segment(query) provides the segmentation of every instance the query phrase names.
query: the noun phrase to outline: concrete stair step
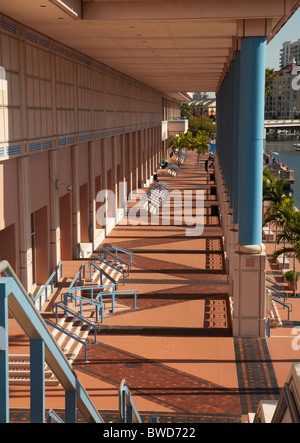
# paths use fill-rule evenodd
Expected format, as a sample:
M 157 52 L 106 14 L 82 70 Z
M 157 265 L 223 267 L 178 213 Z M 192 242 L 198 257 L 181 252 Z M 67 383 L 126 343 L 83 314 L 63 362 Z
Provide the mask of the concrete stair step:
M 9 358 L 9 383 L 12 385 L 19 385 L 28 386 L 30 383 L 30 355 L 10 355 Z M 58 386 L 59 384 L 58 380 L 57 380 L 52 372 L 45 363 L 45 386 Z

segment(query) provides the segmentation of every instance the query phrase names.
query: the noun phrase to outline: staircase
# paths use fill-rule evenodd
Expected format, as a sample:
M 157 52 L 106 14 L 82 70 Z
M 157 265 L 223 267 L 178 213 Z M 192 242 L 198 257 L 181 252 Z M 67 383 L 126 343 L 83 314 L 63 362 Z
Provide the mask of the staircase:
M 99 331 L 100 325 L 100 321 L 95 318 L 95 307 L 91 305 L 91 301 L 94 301 L 97 295 L 102 294 L 99 302 L 103 307 L 103 318 L 113 315 L 115 311 L 119 311 L 131 309 L 115 300 L 114 294 L 118 295 L 117 289 L 120 279 L 125 283 L 125 277 L 129 272 L 129 265 L 124 262 L 120 257 L 110 257 L 111 253 L 102 249 L 98 249 L 88 262 L 88 273 L 85 269 L 85 277 L 81 279 L 81 286 L 71 284 L 72 291 L 76 290 L 76 299 L 68 299 L 68 309 L 74 310 L 74 314 L 71 312 L 63 312 L 64 299 L 63 294 L 60 301 L 53 306 L 53 312 L 56 316 L 56 322 L 48 318 L 46 322 L 50 327 L 54 337 L 62 350 L 71 364 L 73 363 L 82 347 L 85 346 L 86 351 L 91 348 L 92 344 L 92 332 Z M 101 257 L 105 253 L 105 260 Z M 82 303 L 81 307 L 78 305 Z
M 30 386 L 30 355 L 9 355 L 9 381 L 10 385 L 15 386 Z M 59 384 L 58 380 L 55 377 L 51 370 L 45 364 L 45 386 L 58 386 Z

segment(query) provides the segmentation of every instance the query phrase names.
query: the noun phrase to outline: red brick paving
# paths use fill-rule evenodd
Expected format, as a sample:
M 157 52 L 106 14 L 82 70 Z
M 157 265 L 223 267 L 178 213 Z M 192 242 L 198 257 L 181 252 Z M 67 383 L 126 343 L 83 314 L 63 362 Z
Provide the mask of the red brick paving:
M 227 277 L 225 272 L 219 218 L 210 215 L 209 206 L 216 203 L 215 196 L 208 195 L 211 184 L 203 168 L 195 169 L 196 155 L 191 153 L 177 178 L 169 176 L 164 169 L 159 172 L 159 179 L 171 185 L 172 189 L 205 189 L 205 228 L 202 237 L 186 237 L 183 226 L 117 226 L 105 241 L 133 250 L 135 254 L 134 264 L 130 277 L 126 281 L 126 290 L 139 290 L 136 312 L 132 310 L 132 299 L 123 297 L 117 301 L 127 310 L 105 319 L 106 330 L 99 334 L 99 343 L 88 352 L 89 363 L 84 365 L 82 352 L 75 363 L 76 372 L 98 409 L 104 413 L 108 411 L 114 416 L 118 407 L 117 386 L 124 377 L 133 393 L 137 408 L 142 413 L 155 412 L 169 422 L 199 421 L 222 422 L 245 419 L 247 412 L 254 411 L 261 398 L 273 398 L 278 389 L 283 386 L 292 363 L 300 361 L 299 354 L 292 349 L 291 329 L 283 328 L 272 330 L 271 338 L 266 340 L 237 340 L 225 334 L 231 331 L 228 301 Z M 11 407 L 29 407 L 29 392 L 28 388 L 14 387 L 11 391 Z M 60 409 L 64 407 L 64 394 L 62 390 L 52 388 L 46 401 L 46 406 Z M 12 326 L 11 343 L 15 351 L 26 353 L 26 340 L 21 340 L 22 332 Z M 65 266 L 65 276 L 73 277 L 80 264 L 77 260 Z M 299 321 L 300 307 L 298 299 L 293 301 L 292 321 Z M 223 331 L 224 336 L 213 336 L 214 332 Z M 268 267 L 268 273 L 276 272 L 276 267 Z M 62 286 L 69 285 L 67 279 Z M 284 319 L 285 312 L 281 312 Z

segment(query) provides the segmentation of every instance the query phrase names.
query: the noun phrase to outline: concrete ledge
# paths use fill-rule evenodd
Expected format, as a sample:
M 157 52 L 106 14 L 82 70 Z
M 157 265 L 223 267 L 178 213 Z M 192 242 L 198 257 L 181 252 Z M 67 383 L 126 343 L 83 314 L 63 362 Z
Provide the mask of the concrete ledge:
M 282 255 L 278 257 L 277 260 L 276 260 L 280 270 L 288 270 L 290 269 L 290 265 L 288 260 L 285 256 L 285 259 Z
M 273 231 L 271 230 L 267 227 L 263 227 L 263 235 L 266 240 L 270 241 L 274 241 L 275 237 Z
M 262 423 L 268 424 L 271 423 L 278 403 L 277 401 L 268 400 L 270 401 L 265 400 L 260 402 L 257 414 L 260 421 Z

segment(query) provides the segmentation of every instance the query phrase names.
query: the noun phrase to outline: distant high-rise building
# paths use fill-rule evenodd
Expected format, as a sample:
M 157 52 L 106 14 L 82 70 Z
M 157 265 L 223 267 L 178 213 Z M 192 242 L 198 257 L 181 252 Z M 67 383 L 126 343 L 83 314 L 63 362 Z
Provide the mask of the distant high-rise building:
M 299 118 L 300 110 L 300 90 L 293 88 L 293 81 L 296 75 L 295 70 L 300 67 L 294 63 L 295 59 L 293 58 L 293 62 L 282 69 L 275 72 L 275 79 L 271 87 L 271 95 L 266 98 L 265 115 L 265 119 L 280 118 L 290 119 Z
M 197 100 L 208 99 L 209 97 L 207 93 L 205 92 L 194 92 L 193 95 L 193 100 Z
M 298 40 L 294 42 L 290 41 L 284 42 L 283 45 L 282 49 L 280 51 L 280 69 L 282 69 L 293 62 L 293 58 L 294 59 L 296 64 L 300 64 L 300 39 L 298 39 Z

